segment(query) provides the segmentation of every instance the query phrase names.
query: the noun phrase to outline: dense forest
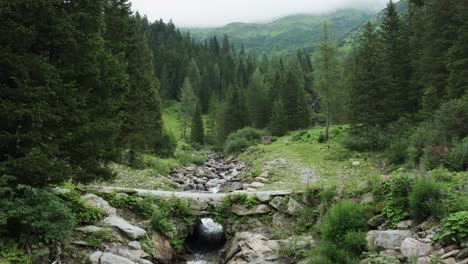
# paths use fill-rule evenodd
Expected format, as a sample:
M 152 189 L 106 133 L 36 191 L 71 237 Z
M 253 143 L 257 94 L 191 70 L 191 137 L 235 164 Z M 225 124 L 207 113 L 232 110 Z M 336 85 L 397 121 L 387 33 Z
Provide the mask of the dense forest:
M 366 23 L 351 51 L 340 52 L 337 46 L 342 40 L 334 39 L 327 22 L 323 23 L 320 37 L 312 54 L 305 50 L 294 50 L 282 55 L 246 53 L 244 48 L 235 49 L 227 36 L 220 39 L 215 35 L 200 43 L 171 23 L 160 20 L 152 22 L 132 10 L 128 0 L 65 1 L 61 0 L 0 0 L 0 105 L 2 114 L 0 120 L 0 246 L 12 245 L 30 253 L 36 248 L 69 239 L 76 224 L 86 222 L 76 211 L 82 206 L 53 193 L 50 188 L 60 185 L 86 183 L 98 179 L 108 179 L 115 176 L 108 165 L 113 162 L 135 168 L 141 165 L 142 153 L 171 158 L 176 150 L 178 136 L 195 149 L 207 148 L 231 154 L 243 151 L 261 136 L 281 137 L 292 131 L 313 127 L 321 127 L 320 142 L 326 144 L 330 137 L 329 126 L 334 125 L 350 125 L 350 131 L 342 141 L 342 146 L 353 151 L 379 153 L 385 170 L 393 170 L 404 166 L 417 169 L 430 170 L 442 166 L 452 171 L 466 171 L 468 167 L 468 2 L 449 0 L 410 0 L 406 11 L 398 13 L 394 2 L 389 3 L 380 24 Z M 175 101 L 180 105 L 178 113 L 183 121 L 182 135 L 175 135 L 163 122 L 161 109 Z

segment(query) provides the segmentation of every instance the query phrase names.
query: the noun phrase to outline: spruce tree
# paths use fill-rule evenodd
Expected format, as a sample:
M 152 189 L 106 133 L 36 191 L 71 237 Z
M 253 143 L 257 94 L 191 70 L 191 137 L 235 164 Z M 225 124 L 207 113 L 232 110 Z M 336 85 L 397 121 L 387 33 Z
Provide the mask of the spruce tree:
M 190 79 L 187 77 L 184 81 L 183 85 L 181 89 L 181 96 L 180 100 L 181 106 L 181 111 L 183 122 L 183 126 L 182 137 L 186 140 L 188 121 L 194 112 L 196 107 L 197 101 L 198 100 L 192 88 Z
M 351 114 L 350 118 L 353 125 L 357 127 L 361 125 L 366 128 L 378 126 L 384 124 L 385 120 L 383 114 L 382 100 L 386 100 L 382 96 L 381 66 L 380 51 L 378 39 L 375 29 L 371 22 L 367 22 L 364 29 L 355 57 L 356 63 L 351 84 L 350 105 L 350 110 Z
M 411 74 L 411 66 L 408 54 L 409 50 L 408 43 L 404 29 L 404 25 L 401 20 L 396 10 L 396 6 L 391 0 L 387 6 L 383 20 L 380 29 L 382 64 L 382 76 L 383 80 L 382 95 L 385 99 L 383 109 L 385 112 L 385 119 L 389 122 L 396 120 L 400 116 L 405 113 L 414 112 L 418 102 L 419 93 L 409 89 L 409 85 Z
M 245 118 L 245 111 L 240 92 L 238 87 L 231 84 L 227 90 L 227 95 L 225 100 L 221 108 L 221 112 L 219 116 L 218 125 L 218 141 L 220 145 L 223 145 L 225 140 L 229 134 L 233 133 L 237 130 L 242 128 L 246 125 Z
M 246 104 L 251 125 L 257 128 L 263 128 L 267 126 L 270 114 L 271 107 L 269 102 L 268 93 L 267 87 L 263 76 L 259 70 L 257 69 L 251 78 L 248 88 L 246 96 Z
M 447 89 L 449 99 L 459 98 L 464 95 L 468 93 L 468 20 L 465 20 L 464 26 L 459 29 L 458 37 L 454 44 L 450 49 L 449 54 L 449 60 L 448 64 L 449 76 Z M 468 12 L 466 9 L 465 12 Z
M 204 143 L 204 127 L 200 103 L 198 103 L 193 114 L 191 126 L 191 142 L 202 144 Z

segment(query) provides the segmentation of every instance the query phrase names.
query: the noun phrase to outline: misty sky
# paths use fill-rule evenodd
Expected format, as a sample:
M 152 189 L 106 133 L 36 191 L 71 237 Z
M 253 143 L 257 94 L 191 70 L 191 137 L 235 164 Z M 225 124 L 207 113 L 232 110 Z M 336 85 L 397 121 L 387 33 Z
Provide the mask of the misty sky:
M 134 11 L 138 11 L 142 14 L 146 14 L 151 22 L 160 18 L 166 21 L 172 18 L 173 22 L 178 26 L 221 26 L 231 22 L 259 22 L 271 20 L 286 15 L 302 13 L 320 13 L 332 11 L 336 9 L 354 7 L 360 8 L 377 9 L 383 8 L 388 0 L 131 0 Z

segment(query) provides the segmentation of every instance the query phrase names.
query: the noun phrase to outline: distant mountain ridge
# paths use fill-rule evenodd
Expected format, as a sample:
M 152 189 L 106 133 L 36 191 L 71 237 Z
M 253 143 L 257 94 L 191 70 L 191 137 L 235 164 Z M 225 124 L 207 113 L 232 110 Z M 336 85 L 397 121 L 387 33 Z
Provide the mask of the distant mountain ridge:
M 289 52 L 295 49 L 301 49 L 312 50 L 319 39 L 323 21 L 328 21 L 331 34 L 339 46 L 352 46 L 357 40 L 364 24 L 370 20 L 376 25 L 380 24 L 385 13 L 385 8 L 378 13 L 367 10 L 353 9 L 343 9 L 331 13 L 320 15 L 302 14 L 286 16 L 267 23 L 252 23 L 234 22 L 218 28 L 184 28 L 181 30 L 190 32 L 193 38 L 198 41 L 203 41 L 208 39 L 215 35 L 220 42 L 224 35 L 227 34 L 231 42 L 238 51 L 242 44 L 247 52 L 254 51 L 258 54 L 275 52 L 280 53 L 284 53 Z M 407 7 L 407 0 L 402 0 L 397 3 L 397 10 L 400 14 L 406 11 Z
M 287 52 L 296 49 L 312 49 L 319 38 L 323 21 L 327 20 L 329 23 L 330 31 L 335 39 L 342 39 L 346 34 L 359 26 L 376 14 L 369 11 L 354 9 L 343 9 L 328 14 L 320 15 L 311 15 L 303 14 L 287 16 L 268 23 L 249 23 L 235 22 L 219 28 L 184 28 L 183 31 L 189 31 L 194 39 L 200 41 L 206 40 L 215 35 L 221 40 L 224 35 L 228 35 L 230 40 L 234 45 L 237 50 L 243 44 L 247 52 L 254 51 L 258 53 Z

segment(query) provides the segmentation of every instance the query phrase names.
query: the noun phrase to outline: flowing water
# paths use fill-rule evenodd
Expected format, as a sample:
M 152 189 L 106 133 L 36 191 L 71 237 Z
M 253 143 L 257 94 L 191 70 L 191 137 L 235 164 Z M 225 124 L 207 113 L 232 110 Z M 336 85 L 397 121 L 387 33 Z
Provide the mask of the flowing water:
M 185 247 L 188 252 L 193 252 L 193 254 L 187 256 L 187 263 L 194 264 L 217 264 L 220 260 L 218 250 L 223 246 L 225 242 L 225 238 L 224 229 L 222 225 L 216 222 L 211 218 L 201 218 L 197 223 L 194 229 L 192 234 L 187 238 L 185 243 Z

